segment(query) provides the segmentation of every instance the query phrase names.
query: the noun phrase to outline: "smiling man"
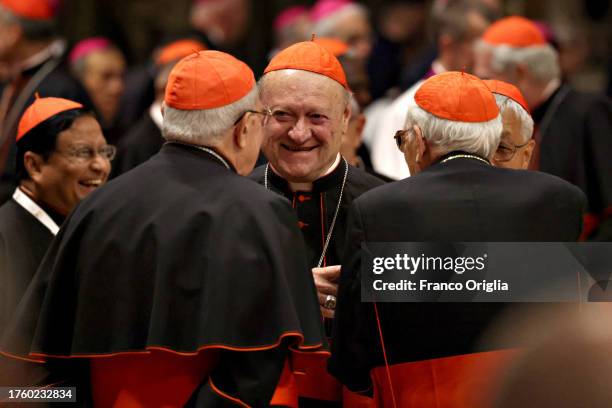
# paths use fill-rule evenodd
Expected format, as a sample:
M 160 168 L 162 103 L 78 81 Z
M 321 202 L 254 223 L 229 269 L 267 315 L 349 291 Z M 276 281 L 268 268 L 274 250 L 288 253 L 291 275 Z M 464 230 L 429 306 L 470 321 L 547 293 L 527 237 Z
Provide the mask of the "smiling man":
M 17 171 L 20 182 L 11 199 L 0 208 L 0 330 L 1 332 L 27 287 L 51 241 L 68 213 L 87 195 L 106 181 L 110 171 L 110 163 L 115 151 L 113 146 L 107 145 L 98 122 L 84 111 L 81 104 L 61 98 L 39 98 L 24 113 L 19 123 L 17 138 Z
M 265 127 L 265 136 L 262 149 L 269 163 L 256 169 L 252 177 L 267 188 L 284 196 L 291 202 L 299 220 L 299 225 L 305 239 L 323 316 L 333 318 L 346 225 L 346 213 L 353 200 L 364 192 L 384 182 L 350 165 L 339 153 L 343 136 L 347 132 L 350 115 L 350 92 L 343 69 L 336 57 L 317 42 L 308 41 L 296 44 L 282 51 L 271 60 L 261 80 L 261 99 L 270 116 Z M 304 361 L 298 356 L 293 366 L 294 370 L 307 373 L 296 377 L 300 396 L 315 399 L 314 406 L 324 406 L 322 401 L 337 401 L 340 397 L 340 386 L 325 371 L 326 358 L 313 356 L 311 361 Z M 309 402 L 304 399 L 300 405 L 304 406 Z

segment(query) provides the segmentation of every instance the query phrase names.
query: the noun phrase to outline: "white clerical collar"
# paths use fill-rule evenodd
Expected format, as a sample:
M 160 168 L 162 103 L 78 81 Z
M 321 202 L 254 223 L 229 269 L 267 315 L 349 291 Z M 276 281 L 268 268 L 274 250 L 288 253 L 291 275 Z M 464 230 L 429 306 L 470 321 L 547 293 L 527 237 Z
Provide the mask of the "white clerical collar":
M 51 232 L 55 236 L 59 232 L 59 227 L 47 213 L 28 196 L 20 190 L 19 186 L 15 191 L 12 197 L 15 201 L 29 213 L 33 216 Z
M 162 106 L 161 102 L 157 101 L 150 106 L 149 111 L 150 116 L 152 120 L 160 130 L 162 129 L 163 121 L 163 116 L 161 110 L 161 106 Z
M 328 176 L 326 175 L 330 174 L 336 169 L 340 162 L 341 158 L 341 154 L 339 152 L 334 162 L 330 167 L 321 177 Z

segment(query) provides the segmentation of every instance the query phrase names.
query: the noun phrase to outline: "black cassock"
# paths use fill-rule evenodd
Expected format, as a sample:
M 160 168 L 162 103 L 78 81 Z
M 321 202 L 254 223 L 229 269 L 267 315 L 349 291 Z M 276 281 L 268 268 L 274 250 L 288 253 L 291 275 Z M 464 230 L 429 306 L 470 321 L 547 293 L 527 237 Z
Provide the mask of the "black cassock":
M 541 139 L 538 170 L 558 176 L 579 187 L 587 196 L 590 222 L 584 223 L 587 230 L 583 235 L 592 240 L 607 241 L 612 240 L 612 159 L 612 102 L 603 95 L 590 94 L 578 92 L 563 84 L 547 101 L 533 111 L 533 116 L 536 126 L 536 138 L 538 130 L 541 134 Z
M 342 267 L 332 342 L 332 355 L 329 361 L 329 371 L 352 390 L 363 391 L 371 388 L 370 370 L 384 365 L 373 304 L 361 301 L 361 242 L 468 242 L 575 241 L 579 235 L 585 198 L 578 188 L 556 177 L 544 173 L 496 168 L 474 159 L 456 158 L 443 163 L 435 164 L 416 175 L 384 186 L 365 194 L 355 201 L 350 211 L 345 258 Z M 475 349 L 481 334 L 500 312 L 503 305 L 498 303 L 377 303 L 389 364 L 404 363 L 482 351 Z
M 292 191 L 287 181 L 269 169 L 268 174 L 268 188 L 280 194 L 289 200 L 298 217 L 298 222 L 308 249 L 308 258 L 310 267 L 316 267 L 321 255 L 325 241 L 337 207 L 345 171 L 348 164 L 348 171 L 344 191 L 332 237 L 324 260 L 321 266 L 337 265 L 341 263 L 346 231 L 348 211 L 353 201 L 362 194 L 371 189 L 384 184 L 382 180 L 341 160 L 338 166 L 329 174 L 314 181 L 312 191 Z M 255 169 L 250 177 L 264 186 L 266 164 Z
M 309 266 L 316 267 L 321 259 L 321 255 L 336 212 L 338 212 L 327 252 L 321 262 L 321 267 L 341 264 L 347 226 L 348 209 L 354 200 L 362 194 L 385 183 L 381 180 L 349 164 L 343 158 L 339 164 L 331 173 L 314 181 L 312 191 L 292 191 L 287 181 L 268 168 L 268 188 L 288 199 L 298 218 L 298 224 L 306 242 Z M 340 385 L 326 373 L 325 368 L 327 357 L 304 359 L 295 356 L 292 362 L 300 397 L 299 407 L 334 407 L 339 406 Z M 257 168 L 250 177 L 265 186 L 266 164 Z M 334 395 L 323 393 L 319 390 L 332 388 L 335 383 L 338 394 Z M 325 319 L 326 333 L 331 335 L 331 319 Z M 341 202 L 339 200 L 345 173 L 346 179 Z
M 54 236 L 51 231 L 18 203 L 13 198 L 0 207 L 0 333 L 5 333 L 21 299 L 30 283 Z M 0 386 L 9 386 L 26 385 L 32 382 L 44 381 L 48 374 L 44 367 L 38 367 L 29 363 L 6 358 L 0 355 Z M 46 212 L 58 225 L 62 223 L 63 217 L 47 208 L 42 208 L 39 204 L 40 209 Z
M 219 361 L 191 399 L 198 406 L 217 406 L 223 398 L 211 389 L 212 384 L 229 395 L 253 406 L 267 405 L 277 383 L 289 346 L 313 350 L 325 344 L 314 284 L 304 256 L 305 250 L 292 210 L 285 200 L 227 169 L 217 158 L 197 148 L 178 144 L 167 144 L 154 158 L 123 177 L 113 180 L 86 198 L 69 217 L 50 248 L 26 294 L 11 328 L 4 337 L 1 350 L 12 355 L 40 357 L 55 361 L 54 356 L 94 356 L 159 348 L 174 352 L 193 353 L 206 348 L 219 349 Z
M 54 236 L 44 225 L 14 200 L 10 200 L 0 207 L 0 333 L 4 332 L 9 320 L 37 269 Z

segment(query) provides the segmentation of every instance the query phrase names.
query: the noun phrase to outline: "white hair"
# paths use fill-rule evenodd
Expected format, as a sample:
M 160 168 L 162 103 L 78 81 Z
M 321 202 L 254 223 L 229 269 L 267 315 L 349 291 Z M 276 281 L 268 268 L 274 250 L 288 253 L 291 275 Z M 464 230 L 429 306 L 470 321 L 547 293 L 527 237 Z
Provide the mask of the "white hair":
M 507 96 L 494 93 L 495 98 L 502 117 L 506 111 L 511 111 L 519 119 L 521 126 L 522 143 L 528 142 L 532 137 L 534 126 L 534 122 L 530 114 L 518 103 Z
M 239 100 L 231 104 L 219 108 L 200 110 L 182 110 L 173 108 L 164 104 L 164 116 L 162 128 L 162 134 L 165 139 L 169 141 L 175 141 L 202 146 L 214 146 L 220 142 L 225 134 L 246 111 L 255 108 L 258 98 L 258 91 L 256 85 L 248 94 Z
M 338 22 L 350 15 L 354 15 L 368 19 L 368 11 L 363 5 L 356 3 L 349 3 L 339 10 L 320 20 L 313 25 L 312 30 L 318 37 L 333 37 L 337 34 L 336 29 Z
M 488 158 L 495 152 L 500 141 L 502 130 L 501 114 L 488 122 L 465 122 L 453 121 L 437 117 L 419 107 L 412 98 L 409 103 L 404 129 L 410 129 L 415 125 L 420 128 L 424 138 L 431 144 L 439 149 L 441 154 L 459 150 Z
M 491 68 L 498 73 L 504 73 L 520 64 L 524 64 L 533 76 L 542 83 L 549 83 L 550 81 L 560 79 L 560 70 L 557 51 L 553 47 L 548 44 L 528 47 L 513 47 L 506 45 L 493 45 L 486 42 L 481 39 L 477 41 L 475 46 L 477 52 L 491 52 Z

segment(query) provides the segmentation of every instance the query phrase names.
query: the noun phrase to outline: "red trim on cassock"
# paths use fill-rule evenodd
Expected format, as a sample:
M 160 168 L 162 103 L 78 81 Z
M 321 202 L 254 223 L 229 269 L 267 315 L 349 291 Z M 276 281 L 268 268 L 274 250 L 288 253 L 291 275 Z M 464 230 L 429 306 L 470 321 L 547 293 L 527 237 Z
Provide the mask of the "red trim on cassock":
M 604 209 L 601 214 L 588 213 L 583 215 L 583 223 L 582 232 L 579 238 L 579 241 L 586 241 L 598 227 L 601 223 L 612 216 L 612 207 L 607 207 L 609 208 Z
M 223 349 L 240 352 L 259 351 L 269 350 L 278 347 L 284 338 L 293 336 L 300 339 L 298 347 L 299 350 L 307 350 L 316 349 L 322 347 L 322 343 L 308 346 L 303 345 L 304 339 L 302 334 L 298 332 L 288 332 L 281 335 L 276 342 L 270 345 L 254 346 L 245 346 L 243 347 L 226 345 L 222 343 L 203 346 L 192 352 L 182 352 L 161 346 L 147 346 L 145 350 L 137 351 L 115 352 L 91 354 L 56 355 L 37 352 L 31 352 L 29 357 L 56 358 L 60 359 L 77 358 L 101 358 L 113 356 L 135 354 L 145 354 L 151 351 L 163 351 L 184 356 L 190 356 L 195 355 L 205 350 L 212 349 Z M 27 361 L 44 362 L 44 360 L 29 360 L 26 358 L 21 358 Z M 12 357 L 14 356 L 7 353 L 2 353 Z M 15 355 L 14 358 L 20 358 Z
M 244 408 L 251 408 L 249 405 L 240 400 L 225 393 L 216 387 L 213 382 L 211 378 L 209 378 L 209 384 L 214 392 L 219 395 L 223 398 L 227 399 L 235 403 Z
M 289 361 L 290 357 L 288 357 L 285 361 L 282 373 L 270 403 L 271 406 L 279 406 L 293 408 L 298 408 L 298 393 L 296 381 L 291 370 Z
M 392 378 L 397 407 L 408 408 L 436 407 L 441 408 L 489 408 L 501 379 L 512 363 L 520 353 L 520 349 L 507 349 L 412 362 L 390 365 L 389 369 Z M 377 407 L 390 407 L 394 405 L 385 367 L 376 367 L 371 373 L 374 389 L 374 400 Z
M 146 354 L 117 355 L 105 358 L 92 358 L 90 367 L 93 403 L 98 408 L 134 408 L 175 407 L 184 406 L 200 383 L 207 377 L 217 361 L 217 355 L 212 351 L 208 351 L 195 355 L 184 355 L 162 351 L 153 351 Z

